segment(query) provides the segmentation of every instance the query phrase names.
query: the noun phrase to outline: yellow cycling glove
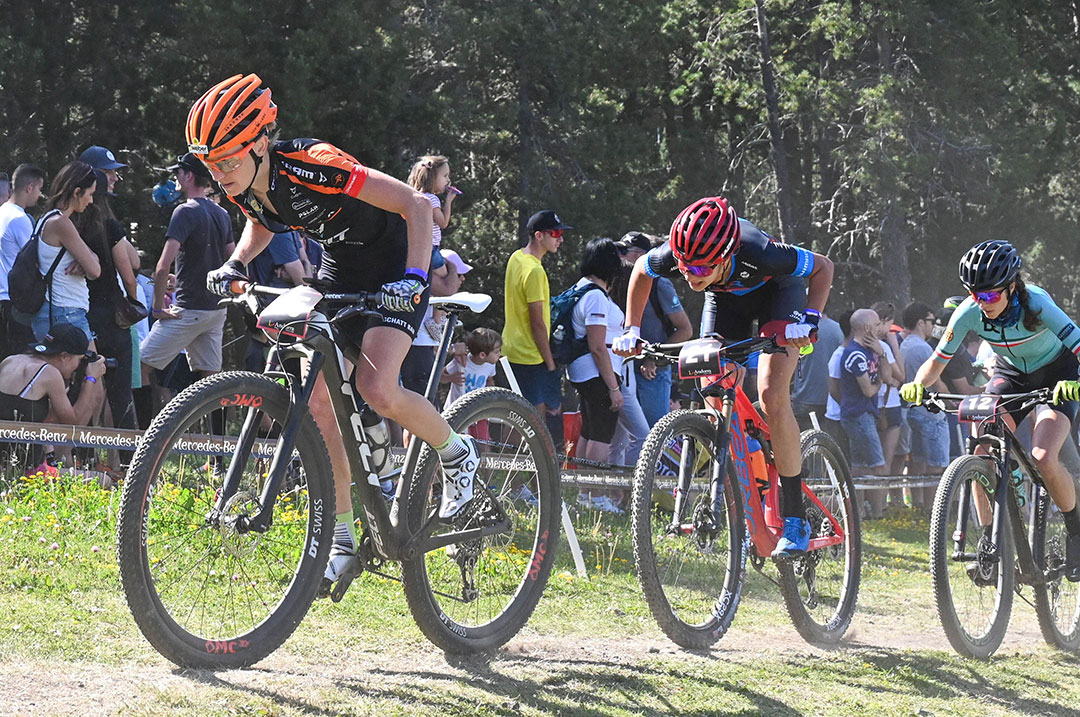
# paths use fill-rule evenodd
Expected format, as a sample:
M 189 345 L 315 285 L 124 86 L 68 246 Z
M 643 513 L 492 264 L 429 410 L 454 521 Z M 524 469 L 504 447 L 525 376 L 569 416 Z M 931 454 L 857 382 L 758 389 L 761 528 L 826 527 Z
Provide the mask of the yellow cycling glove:
M 900 397 L 905 401 L 913 405 L 917 406 L 922 404 L 925 394 L 925 386 L 917 382 L 904 383 L 900 388 Z
M 1072 380 L 1062 380 L 1057 383 L 1053 392 L 1053 404 L 1058 405 L 1063 402 L 1080 400 L 1080 381 Z

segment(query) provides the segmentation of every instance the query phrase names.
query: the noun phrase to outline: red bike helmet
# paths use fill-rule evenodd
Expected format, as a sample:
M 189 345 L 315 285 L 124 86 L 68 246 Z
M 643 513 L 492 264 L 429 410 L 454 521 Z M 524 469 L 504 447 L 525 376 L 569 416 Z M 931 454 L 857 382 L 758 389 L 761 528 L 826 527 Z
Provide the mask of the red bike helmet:
M 740 244 L 740 228 L 737 214 L 722 197 L 706 197 L 696 201 L 684 209 L 676 218 L 671 226 L 669 242 L 674 255 L 682 263 L 688 265 L 719 265 L 736 252 Z
M 190 152 L 201 159 L 212 162 L 238 154 L 252 144 L 277 118 L 277 106 L 272 102 L 270 89 L 262 87 L 260 78 L 253 73 L 246 76 L 236 75 L 213 86 L 191 108 L 187 121 L 186 134 Z

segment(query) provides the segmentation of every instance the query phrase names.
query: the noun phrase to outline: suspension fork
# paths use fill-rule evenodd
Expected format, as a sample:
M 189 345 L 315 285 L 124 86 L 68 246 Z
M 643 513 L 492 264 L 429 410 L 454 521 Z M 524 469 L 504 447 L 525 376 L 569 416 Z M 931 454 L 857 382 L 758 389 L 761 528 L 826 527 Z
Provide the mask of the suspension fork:
M 713 464 L 713 473 L 710 484 L 710 495 L 712 512 L 713 516 L 722 515 L 724 510 L 724 477 L 726 473 L 726 464 L 729 459 L 731 435 L 730 426 L 734 408 L 735 390 L 731 388 L 726 388 L 723 395 L 720 416 L 715 431 L 718 455 Z M 741 496 L 737 492 L 732 500 L 742 500 Z
M 310 357 L 308 370 L 302 381 L 289 382 L 290 404 L 284 425 L 279 436 L 269 471 L 259 500 L 260 510 L 255 516 L 240 516 L 237 526 L 239 532 L 266 532 L 269 528 L 271 518 L 282 477 L 291 460 L 295 439 L 302 420 L 308 411 L 308 402 L 326 357 L 322 352 L 316 351 Z M 225 501 L 235 493 L 257 434 L 257 409 L 251 408 L 248 413 L 229 468 L 222 494 L 215 509 L 219 511 L 223 509 Z

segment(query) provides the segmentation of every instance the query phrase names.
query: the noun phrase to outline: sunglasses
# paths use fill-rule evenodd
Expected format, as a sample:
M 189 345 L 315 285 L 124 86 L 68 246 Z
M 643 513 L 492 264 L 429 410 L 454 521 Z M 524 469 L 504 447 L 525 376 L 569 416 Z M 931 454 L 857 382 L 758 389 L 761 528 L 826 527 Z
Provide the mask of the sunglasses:
M 236 155 L 212 162 L 202 158 L 199 159 L 207 168 L 220 174 L 227 174 L 235 171 L 241 167 L 244 158 L 243 149 L 241 153 Z
M 1004 288 L 998 290 L 994 290 L 978 292 L 971 292 L 972 297 L 976 302 L 983 303 L 995 303 L 1000 300 L 1005 292 Z
M 699 277 L 707 276 L 713 273 L 717 265 L 688 265 L 679 260 L 678 265 L 680 272 Z
M 555 229 L 547 231 L 552 237 L 557 239 L 562 238 L 564 231 L 563 229 Z

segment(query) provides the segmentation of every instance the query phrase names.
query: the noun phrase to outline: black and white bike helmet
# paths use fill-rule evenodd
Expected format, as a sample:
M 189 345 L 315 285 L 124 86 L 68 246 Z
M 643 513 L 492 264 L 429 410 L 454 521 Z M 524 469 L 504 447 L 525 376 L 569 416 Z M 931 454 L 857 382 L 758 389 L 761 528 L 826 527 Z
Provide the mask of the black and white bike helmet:
M 966 252 L 959 264 L 959 279 L 969 291 L 982 291 L 1006 286 L 1016 278 L 1022 265 L 1022 261 L 1017 251 L 1009 242 L 1001 240 L 991 240 L 979 243 Z

